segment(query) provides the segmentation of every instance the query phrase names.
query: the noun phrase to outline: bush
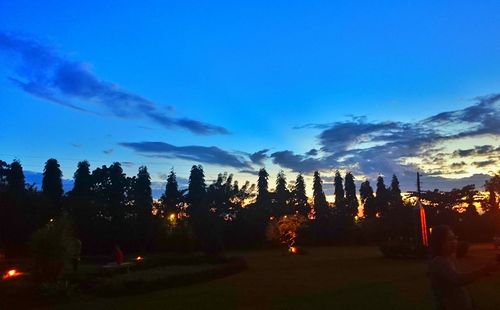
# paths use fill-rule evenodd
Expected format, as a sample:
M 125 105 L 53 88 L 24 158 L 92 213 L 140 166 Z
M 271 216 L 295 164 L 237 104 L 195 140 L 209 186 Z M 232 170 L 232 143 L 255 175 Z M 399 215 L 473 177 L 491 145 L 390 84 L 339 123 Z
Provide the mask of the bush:
M 47 224 L 47 225 L 34 233 L 31 239 L 30 246 L 34 264 L 34 278 L 40 282 L 55 282 L 60 278 L 65 264 L 71 257 L 74 253 L 74 248 L 75 244 L 70 223 L 67 218 L 60 218 Z
M 55 282 L 46 282 L 41 284 L 39 290 L 41 296 L 48 298 L 62 298 L 71 296 L 76 290 L 76 285 L 72 285 L 69 281 L 64 281 L 60 280 Z
M 469 243 L 464 241 L 459 241 L 457 245 L 456 256 L 457 258 L 461 258 L 466 257 L 467 254 L 469 249 Z
M 266 236 L 268 240 L 273 241 L 277 241 L 290 247 L 295 245 L 300 231 L 307 227 L 307 217 L 297 214 L 294 215 L 286 215 L 276 220 L 270 222 L 267 227 L 266 232 Z
M 192 284 L 211 280 L 231 275 L 245 270 L 247 267 L 245 260 L 237 257 L 232 259 L 228 259 L 226 263 L 214 266 L 206 266 L 200 265 L 184 269 L 192 269 L 183 273 L 172 273 L 172 268 L 164 268 L 152 269 L 145 271 L 132 272 L 128 274 L 115 276 L 111 278 L 101 278 L 96 280 L 92 287 L 88 287 L 89 292 L 101 296 L 119 296 L 144 293 L 150 292 L 154 290 L 158 290 Z
M 394 240 L 390 239 L 380 245 L 379 248 L 385 258 L 425 258 L 427 255 L 427 248 L 422 245 L 415 242 L 411 240 L 400 239 Z

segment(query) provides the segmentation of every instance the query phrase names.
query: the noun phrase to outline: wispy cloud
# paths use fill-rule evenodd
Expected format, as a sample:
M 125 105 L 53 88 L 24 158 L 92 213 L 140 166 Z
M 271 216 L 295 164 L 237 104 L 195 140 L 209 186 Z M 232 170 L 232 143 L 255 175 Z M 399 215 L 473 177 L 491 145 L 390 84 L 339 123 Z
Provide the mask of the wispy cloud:
M 162 142 L 123 142 L 118 145 L 132 149 L 137 152 L 150 157 L 167 158 L 176 158 L 198 163 L 204 163 L 230 167 L 241 169 L 252 169 L 251 164 L 242 157 L 214 146 L 210 147 L 192 145 L 190 146 L 176 146 Z
M 95 109 L 104 108 L 116 116 L 129 119 L 139 117 L 149 119 L 166 128 L 181 128 L 200 135 L 230 134 L 226 128 L 187 118 L 173 117 L 165 113 L 173 113 L 173 108 L 159 105 L 141 96 L 128 91 L 111 82 L 100 79 L 92 72 L 90 66 L 84 62 L 71 60 L 53 48 L 32 37 L 0 32 L 0 50 L 12 56 L 17 62 L 14 68 L 14 76 L 9 78 L 20 89 L 34 96 L 81 112 L 96 113 Z

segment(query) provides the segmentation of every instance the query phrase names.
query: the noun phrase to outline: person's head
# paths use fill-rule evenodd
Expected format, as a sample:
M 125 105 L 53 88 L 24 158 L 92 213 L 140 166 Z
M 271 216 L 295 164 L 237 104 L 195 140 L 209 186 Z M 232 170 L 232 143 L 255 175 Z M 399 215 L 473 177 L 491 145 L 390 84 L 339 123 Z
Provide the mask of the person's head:
M 457 244 L 457 239 L 455 235 L 450 227 L 446 225 L 440 225 L 432 228 L 432 232 L 430 236 L 429 248 L 431 257 L 442 256 L 448 257 L 452 255 L 456 252 Z

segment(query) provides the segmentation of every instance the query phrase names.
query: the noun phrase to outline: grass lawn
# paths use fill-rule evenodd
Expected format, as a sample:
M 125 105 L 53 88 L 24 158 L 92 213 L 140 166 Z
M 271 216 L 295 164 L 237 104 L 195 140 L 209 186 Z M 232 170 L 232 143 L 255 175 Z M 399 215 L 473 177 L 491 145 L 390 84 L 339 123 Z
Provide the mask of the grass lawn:
M 233 276 L 191 286 L 165 290 L 151 293 L 117 298 L 101 298 L 89 296 L 80 296 L 77 300 L 59 307 L 56 309 L 250 309 L 427 309 L 433 309 L 432 299 L 425 274 L 425 263 L 417 260 L 390 260 L 382 258 L 376 247 L 317 247 L 306 249 L 307 255 L 291 256 L 279 250 L 269 250 L 239 253 L 247 258 L 249 269 Z M 472 294 L 482 309 L 500 309 L 500 273 L 470 286 Z M 469 268 L 494 259 L 495 253 L 488 245 L 476 245 L 471 248 L 469 257 L 461 263 Z

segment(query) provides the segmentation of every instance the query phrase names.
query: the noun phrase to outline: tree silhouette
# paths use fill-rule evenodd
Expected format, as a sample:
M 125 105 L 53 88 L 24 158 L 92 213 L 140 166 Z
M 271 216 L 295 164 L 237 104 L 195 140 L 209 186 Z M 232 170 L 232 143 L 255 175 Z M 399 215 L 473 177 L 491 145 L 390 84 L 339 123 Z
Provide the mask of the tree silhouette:
M 59 164 L 56 159 L 51 158 L 46 162 L 43 174 L 42 185 L 42 192 L 53 204 L 51 215 L 55 215 L 58 213 L 63 193 L 64 193 L 62 185 L 62 172 Z
M 88 161 L 80 161 L 77 166 L 77 169 L 74 174 L 74 185 L 72 190 L 70 194 L 73 198 L 76 198 L 84 200 L 88 200 L 90 197 L 92 182 L 92 177 L 90 171 L 90 165 Z
M 300 214 L 307 217 L 310 211 L 310 207 L 307 199 L 305 186 L 305 182 L 302 174 L 298 174 L 291 194 L 292 200 L 292 206 L 294 213 Z
M 223 189 L 224 177 L 220 175 L 214 185 L 207 192 L 203 169 L 201 165 L 192 167 L 189 179 L 188 192 L 188 196 L 189 206 L 188 210 L 190 215 L 189 219 L 192 224 L 196 236 L 203 251 L 212 254 L 219 252 L 222 248 L 221 230 L 220 223 L 217 213 L 217 203 L 221 203 L 220 193 Z
M 341 176 L 339 171 L 337 170 L 335 174 L 334 181 L 334 187 L 335 203 L 335 207 L 337 211 L 342 212 L 343 209 L 344 211 L 345 203 L 345 194 L 343 184 L 343 180 Z
M 10 171 L 10 166 L 5 161 L 1 160 L 0 161 L 0 190 L 2 189 L 6 189 L 8 185 L 8 180 L 7 182 L 8 174 Z
M 115 162 L 108 168 L 109 178 L 109 187 L 108 192 L 109 204 L 109 208 L 112 219 L 114 222 L 119 223 L 123 221 L 125 214 L 126 194 L 128 186 L 128 181 L 119 162 Z
M 287 187 L 287 183 L 285 175 L 282 169 L 277 175 L 276 182 L 276 186 L 274 194 L 273 211 L 272 209 L 271 215 L 277 217 L 290 213 L 288 209 L 288 203 L 290 199 L 290 193 Z
M 257 200 L 257 204 L 266 209 L 268 208 L 269 200 L 268 179 L 269 175 L 264 167 L 259 170 L 258 177 L 257 187 L 258 191 Z
M 90 165 L 88 161 L 80 161 L 77 165 L 77 169 L 74 174 L 74 184 L 73 188 L 69 193 L 68 203 L 72 218 L 76 226 L 76 232 L 82 242 L 83 248 L 87 249 L 94 244 L 93 240 L 97 238 L 94 218 L 98 213 L 95 207 L 95 194 L 92 190 L 94 180 L 90 171 Z
M 322 180 L 318 171 L 315 170 L 313 180 L 313 205 L 315 213 L 315 217 L 317 221 L 326 221 L 331 216 L 331 211 L 328 205 L 325 194 L 323 190 Z
M 204 173 L 202 165 L 193 165 L 190 172 L 188 188 L 188 194 L 187 196 L 189 204 L 188 212 L 193 216 L 208 210 L 203 204 L 204 202 L 206 191 L 206 186 Z
M 7 173 L 5 178 L 8 184 L 8 189 L 13 195 L 17 195 L 22 194 L 25 190 L 25 179 L 23 169 L 21 164 L 19 161 L 15 160 L 10 164 L 10 168 Z
M 360 196 L 363 206 L 363 213 L 365 218 L 368 219 L 376 219 L 377 209 L 373 190 L 368 180 L 365 180 L 365 182 L 361 183 L 360 190 L 359 189 L 360 195 Z
M 25 179 L 23 169 L 21 163 L 15 159 L 9 166 L 4 161 L 0 161 L 0 184 L 0 248 L 4 248 L 12 252 L 18 253 L 22 252 L 30 236 L 37 227 L 44 219 L 43 213 L 47 208 L 47 201 L 32 187 L 25 188 Z
M 380 174 L 377 179 L 376 190 L 376 200 L 377 212 L 380 212 L 380 216 L 383 217 L 387 216 L 388 212 L 388 202 L 389 204 L 388 197 L 388 192 L 386 186 L 385 186 L 383 177 Z
M 141 217 L 147 217 L 151 216 L 152 212 L 152 204 L 153 200 L 152 197 L 151 182 L 151 178 L 146 166 L 139 167 L 137 178 L 134 181 L 133 186 L 133 190 L 134 206 L 136 209 L 137 214 Z
M 483 204 L 483 208 L 486 212 L 499 213 L 500 211 L 500 204 L 499 200 L 500 192 L 500 172 L 489 179 L 490 180 L 485 181 L 484 187 L 488 194 L 488 200 Z
M 358 209 L 359 203 L 356 194 L 356 187 L 354 181 L 354 177 L 351 172 L 348 172 L 345 177 L 345 202 L 348 215 L 350 218 L 354 218 L 358 213 Z
M 236 193 L 232 181 L 233 176 L 226 173 L 219 173 L 217 179 L 213 183 L 208 186 L 207 193 L 207 202 L 208 206 L 212 211 L 218 215 L 227 215 L 232 212 L 232 198 Z
M 152 210 L 152 203 L 153 203 L 151 187 L 151 178 L 146 166 L 140 166 L 138 172 L 137 177 L 134 177 L 131 181 L 131 197 L 137 218 L 137 222 L 135 224 L 136 228 L 135 230 L 137 234 L 136 242 L 138 242 L 138 247 L 144 249 L 152 247 L 152 243 L 154 235 L 154 230 Z
M 400 188 L 399 181 L 396 175 L 393 175 L 389 191 L 390 193 L 390 198 L 389 202 L 390 206 L 392 209 L 397 208 L 399 208 L 403 206 L 403 201 Z
M 92 173 L 93 184 L 92 185 L 93 196 L 95 196 L 95 217 L 102 227 L 102 234 L 106 234 L 105 241 L 108 242 L 108 246 L 118 243 L 122 243 L 127 239 L 125 223 L 127 199 L 127 193 L 130 187 L 130 181 L 123 172 L 120 163 L 116 162 L 108 167 L 104 165 L 100 168 L 95 169 Z
M 166 215 L 179 212 L 179 205 L 183 199 L 183 195 L 179 190 L 176 175 L 173 168 L 167 178 L 167 182 L 166 184 L 165 191 L 161 198 L 162 214 Z

